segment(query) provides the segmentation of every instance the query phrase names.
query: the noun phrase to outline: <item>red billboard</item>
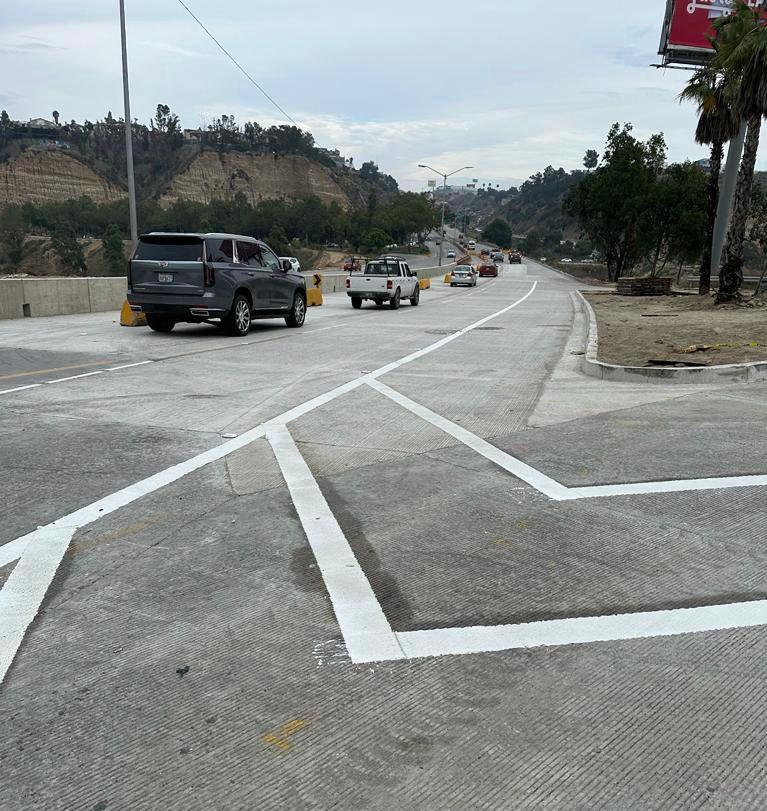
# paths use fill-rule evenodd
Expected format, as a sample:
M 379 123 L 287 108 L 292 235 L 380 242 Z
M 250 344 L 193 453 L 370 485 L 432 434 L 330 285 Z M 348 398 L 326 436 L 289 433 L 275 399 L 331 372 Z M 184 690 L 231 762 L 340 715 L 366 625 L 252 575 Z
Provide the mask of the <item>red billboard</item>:
M 714 33 L 712 21 L 732 13 L 734 4 L 732 0 L 668 0 L 664 32 L 664 39 L 661 45 L 661 53 L 666 56 L 666 61 L 703 62 L 712 51 L 709 39 Z M 767 0 L 747 0 L 749 6 L 756 8 L 764 6 Z

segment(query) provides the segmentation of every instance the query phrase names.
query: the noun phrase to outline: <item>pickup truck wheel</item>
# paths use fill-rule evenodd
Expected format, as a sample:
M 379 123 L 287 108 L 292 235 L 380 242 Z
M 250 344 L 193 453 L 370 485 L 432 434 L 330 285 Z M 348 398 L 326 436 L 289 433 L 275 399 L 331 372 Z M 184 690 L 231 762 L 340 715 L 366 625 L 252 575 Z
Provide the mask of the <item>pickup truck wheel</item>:
M 395 310 L 400 308 L 400 297 L 401 295 L 400 288 L 397 288 L 395 292 L 394 297 L 390 299 L 390 308 Z
M 247 336 L 250 329 L 252 316 L 249 300 L 242 294 L 237 294 L 234 299 L 231 310 L 224 320 L 224 326 L 227 332 L 231 335 L 241 337 Z
M 420 297 L 420 288 L 417 284 L 413 295 L 410 299 L 411 306 L 418 306 Z
M 362 299 L 357 297 L 352 297 L 351 301 L 353 308 L 358 309 L 360 309 L 362 305 Z
M 299 328 L 304 325 L 306 314 L 306 303 L 301 293 L 296 293 L 290 313 L 285 319 L 287 326 L 293 328 Z
M 147 325 L 154 331 L 161 333 L 170 333 L 173 329 L 176 322 L 172 317 L 153 314 L 147 314 L 146 317 Z

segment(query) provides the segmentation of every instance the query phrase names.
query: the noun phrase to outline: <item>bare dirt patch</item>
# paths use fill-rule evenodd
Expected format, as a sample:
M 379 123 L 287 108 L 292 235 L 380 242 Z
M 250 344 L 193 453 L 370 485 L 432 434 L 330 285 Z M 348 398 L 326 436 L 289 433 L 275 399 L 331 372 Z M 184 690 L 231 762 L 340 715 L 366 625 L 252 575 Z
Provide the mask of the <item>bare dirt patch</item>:
M 767 302 L 749 302 L 739 305 L 715 306 L 712 297 L 680 294 L 656 297 L 630 297 L 607 293 L 588 292 L 584 294 L 596 312 L 599 337 L 599 360 L 607 363 L 632 366 L 648 366 L 657 361 L 706 366 L 767 360 Z

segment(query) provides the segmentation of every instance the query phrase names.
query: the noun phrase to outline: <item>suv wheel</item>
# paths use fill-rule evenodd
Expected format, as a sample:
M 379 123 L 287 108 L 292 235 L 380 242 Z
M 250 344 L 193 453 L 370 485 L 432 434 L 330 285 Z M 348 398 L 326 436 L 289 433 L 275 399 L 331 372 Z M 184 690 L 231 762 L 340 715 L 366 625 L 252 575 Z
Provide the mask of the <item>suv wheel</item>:
M 296 293 L 294 299 L 290 314 L 285 319 L 287 326 L 294 328 L 299 328 L 304 325 L 306 314 L 306 304 L 303 297 L 300 293 Z
M 174 327 L 176 322 L 172 317 L 168 316 L 153 314 L 146 314 L 146 320 L 149 327 L 154 331 L 160 333 L 170 333 Z
M 400 308 L 400 297 L 401 295 L 400 288 L 397 288 L 395 292 L 394 297 L 390 299 L 390 308 L 395 310 Z
M 231 310 L 224 322 L 225 328 L 232 335 L 242 337 L 248 335 L 250 329 L 252 317 L 250 305 L 247 298 L 242 294 L 237 294 L 234 299 Z

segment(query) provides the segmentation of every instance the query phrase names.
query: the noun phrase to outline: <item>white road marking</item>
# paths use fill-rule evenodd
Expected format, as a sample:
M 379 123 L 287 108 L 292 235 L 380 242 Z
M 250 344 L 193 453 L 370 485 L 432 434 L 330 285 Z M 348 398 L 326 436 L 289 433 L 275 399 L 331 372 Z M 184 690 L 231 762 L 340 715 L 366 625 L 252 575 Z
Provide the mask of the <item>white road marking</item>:
M 371 380 L 366 383 L 374 389 L 417 416 L 457 439 L 470 448 L 495 464 L 533 487 L 553 500 L 559 501 L 570 500 L 574 498 L 571 490 L 520 460 L 508 454 L 467 430 L 417 403 L 377 380 Z
M 637 495 L 682 492 L 761 486 L 767 485 L 767 475 L 750 475 L 746 476 L 662 481 L 578 487 L 569 489 L 575 498 L 595 498 L 628 495 Z
M 767 600 L 721 605 L 616 615 L 544 621 L 513 625 L 464 627 L 397 633 L 397 639 L 408 658 L 456 655 L 548 646 L 556 646 L 659 637 L 761 626 L 767 624 Z
M 61 383 L 102 374 L 106 371 L 104 370 L 97 370 L 90 372 L 48 381 L 44 381 L 47 385 Z
M 144 360 L 144 361 L 126 364 L 113 367 L 109 367 L 105 370 L 111 372 L 145 365 L 154 363 L 156 361 L 150 360 Z
M 356 663 L 405 658 L 392 629 L 344 534 L 309 468 L 285 425 L 271 425 L 265 434 L 272 447 L 325 584 L 351 660 Z
M 27 547 L 29 540 L 29 536 L 24 536 L 13 541 L 3 544 L 0 548 L 0 568 L 19 559 Z
M 74 527 L 57 527 L 49 526 L 29 534 L 27 548 L 0 591 L 0 682 L 1 684 L 30 625 L 33 621 L 75 531 Z
M 11 594 L 19 594 L 24 606 L 18 610 L 26 617 L 28 605 L 35 607 L 24 628 L 31 623 L 43 600 L 49 584 L 69 543 L 55 547 L 59 557 L 46 584 L 44 578 L 28 576 L 35 568 L 30 565 L 21 566 L 37 548 L 32 538 L 58 536 L 58 531 L 64 528 L 71 529 L 70 539 L 78 529 L 169 484 L 210 463 L 219 460 L 265 436 L 267 425 L 271 431 L 361 386 L 369 380 L 374 379 L 430 353 L 470 331 L 516 307 L 532 295 L 537 285 L 536 281 L 528 293 L 516 302 L 480 320 L 458 332 L 379 369 L 341 385 L 229 441 L 140 481 L 82 508 L 0 548 L 0 555 L 6 558 L 19 552 L 18 562 L 6 584 L 14 577 L 14 590 L 6 595 L 6 600 L 11 600 Z M 0 634 L 0 663 L 6 663 L 4 669 L 0 669 L 0 684 L 23 639 L 25 630 L 18 632 L 18 622 L 13 633 Z M 12 601 L 7 610 L 10 616 L 13 612 Z M 5 585 L 0 592 L 0 598 L 5 592 Z M 26 548 L 22 542 L 27 539 Z
M 42 385 L 41 383 L 35 383 L 33 384 L 29 384 L 13 388 L 0 391 L 0 395 L 8 394 L 38 387 Z

